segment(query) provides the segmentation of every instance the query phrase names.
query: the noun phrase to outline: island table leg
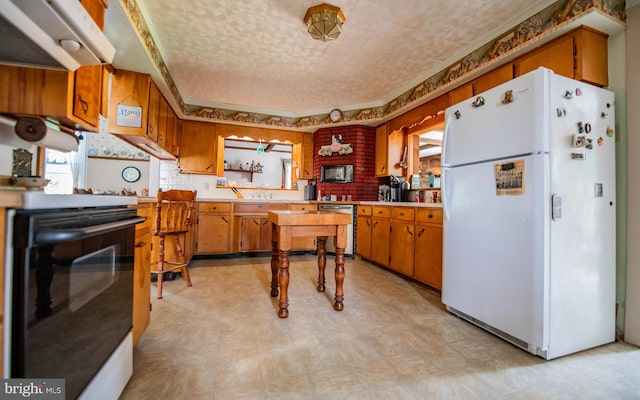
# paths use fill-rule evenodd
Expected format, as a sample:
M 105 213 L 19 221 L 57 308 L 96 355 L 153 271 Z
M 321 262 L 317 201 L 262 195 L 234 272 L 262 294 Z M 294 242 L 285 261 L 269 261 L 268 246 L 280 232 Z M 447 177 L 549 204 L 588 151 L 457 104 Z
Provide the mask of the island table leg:
M 336 247 L 335 272 L 336 289 L 335 296 L 335 302 L 333 308 L 338 311 L 342 311 L 344 308 L 343 302 L 344 298 L 343 289 L 343 285 L 345 277 L 345 268 L 344 270 L 345 259 L 344 257 L 345 249 Z
M 327 236 L 317 236 L 318 244 L 318 279 L 317 292 L 325 292 L 325 277 L 326 255 L 326 246 Z

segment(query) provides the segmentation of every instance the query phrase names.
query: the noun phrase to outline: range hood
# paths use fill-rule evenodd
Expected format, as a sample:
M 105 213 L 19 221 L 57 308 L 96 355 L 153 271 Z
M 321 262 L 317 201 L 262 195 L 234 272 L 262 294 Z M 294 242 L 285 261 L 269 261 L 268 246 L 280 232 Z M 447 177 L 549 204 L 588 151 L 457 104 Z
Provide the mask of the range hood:
M 112 63 L 116 50 L 79 1 L 63 0 L 2 0 L 0 6 L 0 64 L 5 64 L 75 71 L 80 66 Z

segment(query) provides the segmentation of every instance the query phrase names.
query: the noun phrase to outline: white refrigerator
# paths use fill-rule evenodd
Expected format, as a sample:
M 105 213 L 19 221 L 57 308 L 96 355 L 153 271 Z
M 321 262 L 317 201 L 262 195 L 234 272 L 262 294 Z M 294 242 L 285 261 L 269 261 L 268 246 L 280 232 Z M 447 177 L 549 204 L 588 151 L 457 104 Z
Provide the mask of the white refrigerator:
M 442 195 L 444 217 L 442 301 L 449 311 L 546 360 L 615 341 L 615 164 L 614 97 L 612 92 L 557 75 L 548 69 L 540 68 L 447 109 L 442 158 L 443 174 Z

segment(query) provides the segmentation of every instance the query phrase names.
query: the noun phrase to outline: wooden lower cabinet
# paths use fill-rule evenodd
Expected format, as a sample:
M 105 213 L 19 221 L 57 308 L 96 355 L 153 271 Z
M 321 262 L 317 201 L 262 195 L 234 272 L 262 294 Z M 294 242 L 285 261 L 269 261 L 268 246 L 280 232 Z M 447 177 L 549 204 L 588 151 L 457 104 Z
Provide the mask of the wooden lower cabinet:
M 423 225 L 416 225 L 415 244 L 415 256 L 414 273 L 413 275 L 415 279 L 437 289 L 442 290 L 442 227 Z
M 442 220 L 443 216 L 442 209 L 428 208 L 418 209 L 416 215 L 415 240 L 415 251 L 414 278 L 419 281 L 440 290 L 442 289 L 442 247 L 443 241 Z
M 390 244 L 391 222 L 391 207 L 387 206 L 372 206 L 371 212 L 372 216 L 371 239 L 372 246 L 371 249 L 371 260 L 383 266 L 387 267 L 389 266 Z
M 238 235 L 238 241 L 237 243 L 238 251 L 243 252 L 247 252 L 264 250 L 268 250 L 272 247 L 270 244 L 268 248 L 261 248 L 262 241 L 261 243 L 262 222 L 268 218 L 257 216 L 244 216 L 240 217 L 235 217 L 236 221 L 235 226 L 236 224 Z
M 442 285 L 442 209 L 426 207 L 388 206 L 376 206 L 360 205 L 357 209 L 356 251 L 358 255 L 379 265 L 383 266 L 435 288 L 441 291 Z
M 391 211 L 391 215 L 390 252 L 389 267 L 394 270 L 408 276 L 413 276 L 414 268 L 414 233 L 415 227 L 414 223 L 415 213 L 415 209 L 406 207 L 394 207 Z
M 357 254 L 364 258 L 369 259 L 371 258 L 371 254 L 372 222 L 372 218 L 369 216 L 358 216 L 357 218 L 356 243 L 356 250 Z
M 232 202 L 198 202 L 198 208 L 197 225 L 196 254 L 223 254 L 232 252 L 232 237 L 233 227 Z
M 134 262 L 134 274 L 133 278 L 134 282 L 133 293 L 133 323 L 132 330 L 134 347 L 150 323 L 150 276 L 151 254 L 152 218 L 153 207 L 148 203 L 138 205 L 138 215 L 147 217 L 146 221 L 136 226 L 135 237 Z
M 231 246 L 232 218 L 230 214 L 225 215 L 209 214 L 200 214 L 198 217 L 198 223 L 196 249 L 196 254 L 214 254 L 218 253 L 222 254 L 231 252 Z

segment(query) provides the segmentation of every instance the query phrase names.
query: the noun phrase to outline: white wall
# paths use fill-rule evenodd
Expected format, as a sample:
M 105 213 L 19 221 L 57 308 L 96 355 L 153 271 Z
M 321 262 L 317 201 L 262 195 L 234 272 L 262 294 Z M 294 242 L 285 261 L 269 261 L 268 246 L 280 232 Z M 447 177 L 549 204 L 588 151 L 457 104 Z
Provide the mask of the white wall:
M 283 167 L 282 158 L 291 159 L 291 153 L 277 152 L 267 152 L 259 154 L 254 150 L 248 150 L 229 148 L 225 148 L 224 153 L 225 160 L 230 164 L 230 168 L 237 169 L 239 163 L 249 164 L 253 161 L 258 162 L 263 166 L 263 174 L 254 173 L 253 178 L 252 187 L 259 187 L 267 184 L 269 188 L 280 188 L 283 183 L 282 175 Z M 230 171 L 225 171 L 225 178 L 236 180 L 239 186 L 245 187 L 251 176 L 250 174 Z
M 636 345 L 640 345 L 640 245 L 640 206 L 640 159 L 637 155 L 640 150 L 640 96 L 640 72 L 638 67 L 640 63 L 640 1 L 635 0 L 631 1 L 627 0 L 627 4 L 626 57 L 626 68 L 627 109 L 631 111 L 627 113 L 628 147 L 628 164 L 627 185 L 628 193 L 627 234 L 627 244 L 626 293 L 625 327 L 624 334 L 625 340 Z

